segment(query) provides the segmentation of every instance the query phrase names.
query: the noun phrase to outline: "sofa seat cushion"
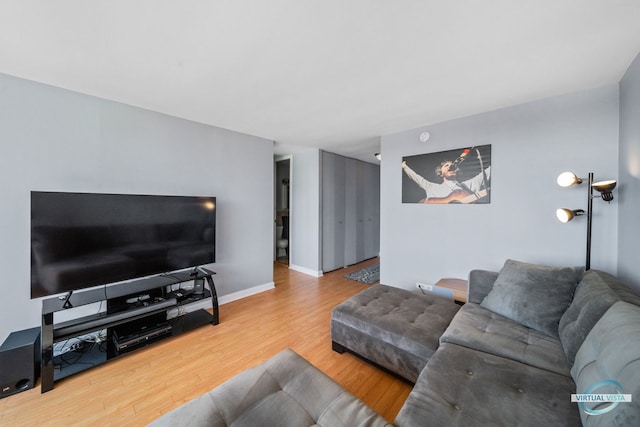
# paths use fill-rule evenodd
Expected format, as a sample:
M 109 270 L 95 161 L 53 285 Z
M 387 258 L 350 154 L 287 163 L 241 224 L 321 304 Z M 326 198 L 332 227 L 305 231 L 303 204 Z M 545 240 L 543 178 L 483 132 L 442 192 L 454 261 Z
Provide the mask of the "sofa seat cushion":
M 577 405 L 569 400 L 576 386 L 571 378 L 526 365 L 516 361 L 449 343 L 443 343 L 435 353 L 422 373 L 394 422 L 396 427 L 439 426 L 503 426 L 507 427 L 520 426 L 580 426 L 580 421 Z
M 615 277 L 607 273 L 596 270 L 589 270 L 583 276 L 577 287 L 572 302 L 559 321 L 559 336 L 566 354 L 569 366 L 573 365 L 576 353 L 595 324 L 612 305 L 619 301 L 626 301 L 640 306 L 640 296 L 635 295 L 632 291 Z
M 563 268 L 525 263 L 508 259 L 498 275 L 492 289 L 481 303 L 483 307 L 530 327 L 554 337 L 558 337 L 558 324 L 561 317 L 571 302 L 574 292 L 582 273 L 581 269 L 567 267 Z
M 286 427 L 313 426 L 340 427 L 360 426 L 364 427 L 389 426 L 387 422 L 370 408 L 304 359 L 291 350 L 285 350 L 263 363 L 242 373 L 207 393 L 183 405 L 153 422 L 150 426 L 206 426 L 221 427 L 234 426 L 243 427 L 282 426 Z
M 631 394 L 632 402 L 615 404 L 599 402 L 581 404 L 580 414 L 583 425 L 588 427 L 611 426 L 640 426 L 640 307 L 624 302 L 618 302 L 611 307 L 594 326 L 579 349 L 571 372 L 577 385 L 575 393 L 612 394 Z
M 563 349 L 559 340 L 488 310 L 478 304 L 468 303 L 462 307 L 440 339 L 441 343 L 447 342 L 452 343 L 504 357 L 565 376 L 570 376 L 569 365 L 568 367 Z
M 374 285 L 347 300 L 333 309 L 331 323 L 331 337 L 334 342 L 397 374 L 414 383 L 422 369 L 439 345 L 439 338 L 459 309 L 458 305 L 449 300 L 431 295 L 423 295 L 403 289 L 384 285 Z

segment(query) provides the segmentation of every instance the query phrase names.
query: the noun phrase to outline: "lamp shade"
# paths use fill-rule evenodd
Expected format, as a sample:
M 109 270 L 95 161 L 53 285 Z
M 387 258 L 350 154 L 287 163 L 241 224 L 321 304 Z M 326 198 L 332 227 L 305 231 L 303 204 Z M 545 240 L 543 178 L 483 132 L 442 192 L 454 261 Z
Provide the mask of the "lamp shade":
M 573 185 L 582 183 L 582 179 L 577 177 L 574 173 L 570 172 L 564 172 L 558 176 L 557 181 L 558 185 L 562 187 L 568 187 Z
M 605 181 L 600 181 L 592 184 L 592 188 L 594 188 L 601 193 L 602 199 L 608 202 L 612 201 L 614 197 L 612 193 L 613 190 L 616 186 L 617 182 L 614 180 L 607 180 Z
M 576 210 L 572 210 L 564 208 L 560 208 L 556 210 L 556 215 L 559 221 L 566 223 L 570 221 L 576 216 L 582 215 L 584 214 L 584 210 L 580 209 Z
M 616 187 L 617 181 L 613 180 L 608 180 L 604 181 L 600 181 L 592 184 L 592 187 L 596 189 L 598 191 L 603 193 L 604 192 L 610 192 Z

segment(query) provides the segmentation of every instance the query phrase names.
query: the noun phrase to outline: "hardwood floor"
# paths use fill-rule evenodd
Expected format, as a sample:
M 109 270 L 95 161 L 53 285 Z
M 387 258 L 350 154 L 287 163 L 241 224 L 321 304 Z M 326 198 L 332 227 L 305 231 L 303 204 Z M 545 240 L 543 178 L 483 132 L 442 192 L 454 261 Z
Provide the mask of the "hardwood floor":
M 260 363 L 285 348 L 291 348 L 361 399 L 389 421 L 393 420 L 412 389 L 409 385 L 349 354 L 337 354 L 331 350 L 330 329 L 330 315 L 333 307 L 368 286 L 342 276 L 375 263 L 378 258 L 332 272 L 318 279 L 288 269 L 285 265 L 274 263 L 275 289 L 223 305 L 220 309 L 220 325 L 206 326 L 180 336 L 166 340 L 100 366 L 57 382 L 53 391 L 41 394 L 39 387 L 0 400 L 0 426 L 136 426 L 145 425 L 161 415 L 211 389 L 237 374 Z

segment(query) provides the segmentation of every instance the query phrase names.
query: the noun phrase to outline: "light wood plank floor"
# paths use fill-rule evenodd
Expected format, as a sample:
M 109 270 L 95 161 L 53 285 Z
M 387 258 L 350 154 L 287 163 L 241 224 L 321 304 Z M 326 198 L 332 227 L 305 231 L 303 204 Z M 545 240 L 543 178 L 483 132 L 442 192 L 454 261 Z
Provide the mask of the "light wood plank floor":
M 57 382 L 52 391 L 41 395 L 39 387 L 0 400 L 0 426 L 143 426 L 163 414 L 220 384 L 235 375 L 262 362 L 285 348 L 291 348 L 365 402 L 389 421 L 393 421 L 412 388 L 407 384 L 347 353 L 341 355 L 331 351 L 330 328 L 330 314 L 333 307 L 368 286 L 342 276 L 380 261 L 373 259 L 350 267 L 331 272 L 320 278 L 314 278 L 288 269 L 285 265 L 274 263 L 275 289 L 223 305 L 220 309 L 220 325 L 205 326 L 184 335 L 166 340 L 100 366 Z

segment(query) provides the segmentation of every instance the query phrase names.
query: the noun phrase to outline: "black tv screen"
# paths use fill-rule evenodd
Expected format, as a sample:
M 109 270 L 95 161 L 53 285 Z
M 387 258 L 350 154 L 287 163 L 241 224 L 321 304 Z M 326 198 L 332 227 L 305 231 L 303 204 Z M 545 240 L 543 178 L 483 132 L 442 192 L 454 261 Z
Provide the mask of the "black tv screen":
M 200 197 L 56 192 L 35 192 L 31 193 L 31 298 L 35 298 L 162 273 L 194 267 L 215 262 L 216 197 Z

